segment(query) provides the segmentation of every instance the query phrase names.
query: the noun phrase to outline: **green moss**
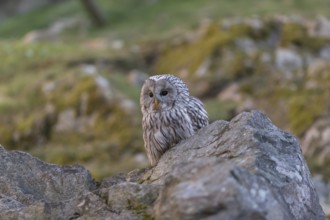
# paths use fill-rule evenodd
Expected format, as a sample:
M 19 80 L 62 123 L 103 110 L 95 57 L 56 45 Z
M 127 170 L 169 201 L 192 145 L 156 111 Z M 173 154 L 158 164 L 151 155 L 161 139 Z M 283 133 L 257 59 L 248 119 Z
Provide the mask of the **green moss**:
M 254 88 L 252 84 L 248 82 L 243 82 L 240 86 L 239 91 L 246 94 L 252 95 L 254 92 Z
M 141 150 L 142 142 L 140 130 L 141 130 L 140 126 L 140 122 L 136 121 L 136 118 L 131 116 L 125 112 L 118 106 L 114 106 L 110 111 L 103 114 L 98 114 L 93 130 L 96 139 L 111 140 L 111 142 L 118 150 L 117 154 L 124 151 L 128 151 L 127 147 L 130 146 L 129 151 L 136 152 Z M 129 118 L 134 120 L 126 120 Z
M 20 133 L 30 133 L 34 123 L 36 119 L 36 114 L 32 114 L 25 117 L 20 118 L 20 120 L 18 120 L 18 124 L 16 126 L 17 131 Z
M 19 107 L 19 103 L 18 103 L 13 100 L 9 99 L 10 100 L 1 100 L 0 103 L 0 114 L 6 115 L 4 114 L 9 114 L 18 110 L 20 106 Z
M 41 110 L 30 113 L 20 115 L 15 119 L 16 121 L 14 125 L 14 131 L 12 135 L 16 134 L 17 138 L 15 140 L 15 144 L 20 146 L 21 149 L 29 149 L 34 147 L 44 141 L 49 140 L 51 133 L 52 127 L 54 122 L 53 118 L 48 115 Z
M 41 150 L 37 152 L 39 152 L 39 156 L 52 163 L 61 164 L 70 164 L 74 161 L 79 161 L 82 163 L 89 161 L 95 157 L 97 156 L 93 153 L 93 147 L 89 145 L 85 146 L 81 145 L 77 148 L 74 144 L 72 145 L 68 140 L 68 143 L 66 143 L 62 145 L 57 145 L 47 149 L 47 151 L 42 152 L 45 154 L 40 155 Z
M 48 100 L 54 104 L 58 113 L 66 109 L 71 108 L 75 109 L 78 118 L 81 114 L 85 114 L 89 115 L 96 110 L 100 112 L 108 111 L 111 107 L 106 99 L 106 98 L 97 84 L 94 76 L 77 76 L 73 78 L 69 77 L 65 77 L 57 82 L 60 86 L 56 89 L 49 95 Z
M 317 52 L 322 48 L 328 43 L 330 42 L 330 40 L 326 38 L 310 36 L 308 32 L 308 27 L 302 24 L 297 23 L 293 23 L 287 22 L 289 23 L 284 23 L 281 30 L 281 38 L 280 45 L 284 47 L 289 47 L 287 46 L 293 45 L 306 49 L 312 52 Z
M 222 30 L 219 24 L 214 23 L 209 26 L 207 30 L 202 37 L 195 42 L 191 43 L 187 43 L 178 46 L 174 48 L 169 48 L 162 53 L 156 63 L 154 67 L 154 71 L 159 73 L 174 72 L 178 72 L 181 70 L 188 70 L 189 73 L 194 73 L 204 60 L 209 57 L 222 46 L 229 43 L 235 39 L 235 37 L 239 36 L 245 33 L 243 29 L 238 29 L 234 28 L 227 30 Z
M 320 49 L 321 49 L 326 45 L 330 43 L 330 39 L 329 38 L 315 37 L 310 37 L 310 36 L 305 38 L 304 43 L 305 47 L 313 52 L 318 53 Z
M 227 77 L 231 80 L 233 80 L 241 78 L 252 75 L 253 74 L 252 69 L 250 69 L 245 65 L 245 61 L 249 58 L 244 54 L 239 52 L 234 55 L 234 57 L 228 62 L 226 64 L 225 62 L 223 67 Z
M 237 106 L 237 103 L 235 103 L 231 101 L 219 101 L 214 99 L 210 99 L 205 101 L 204 100 L 204 104 L 206 109 L 208 113 L 209 119 L 210 121 L 221 120 L 229 120 L 233 115 L 234 110 Z
M 0 145 L 2 145 L 8 149 L 12 149 L 13 145 L 13 134 L 14 128 L 8 123 L 4 123 L 2 122 L 0 126 L 0 141 L 1 139 Z
M 290 99 L 288 109 L 289 110 L 288 114 L 289 124 L 292 132 L 299 136 L 303 134 L 306 129 L 310 127 L 317 117 L 321 115 L 325 110 L 325 101 L 324 97 L 316 94 L 305 93 L 307 94 L 300 94 L 295 96 Z
M 281 46 L 286 47 L 291 46 L 289 45 L 293 44 L 300 46 L 303 45 L 305 39 L 307 35 L 307 31 L 301 24 L 291 23 L 284 23 L 282 27 L 281 40 L 280 42 Z
M 139 203 L 131 201 L 132 200 L 128 200 L 128 203 L 130 207 L 128 208 L 130 209 L 136 213 L 137 215 L 142 216 L 143 220 L 152 220 L 154 219 L 150 213 L 148 211 L 148 206 L 144 204 Z
M 139 104 L 140 90 L 142 89 L 138 86 L 135 86 L 129 83 L 127 79 L 127 75 L 122 74 L 118 73 L 114 73 L 108 76 L 109 80 L 111 83 L 118 91 L 123 92 L 124 95 L 134 101 L 138 104 Z

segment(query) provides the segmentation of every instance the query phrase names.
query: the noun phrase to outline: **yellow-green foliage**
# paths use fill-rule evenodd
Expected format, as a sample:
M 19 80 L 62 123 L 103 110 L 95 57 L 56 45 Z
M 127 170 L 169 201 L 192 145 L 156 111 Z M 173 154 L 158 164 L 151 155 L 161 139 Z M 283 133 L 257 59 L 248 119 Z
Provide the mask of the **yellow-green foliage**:
M 289 123 L 292 130 L 295 134 L 300 135 L 308 128 L 310 127 L 317 117 L 323 114 L 326 114 L 327 110 L 326 109 L 329 104 L 330 92 L 330 66 L 325 66 L 311 73 L 309 77 L 306 77 L 306 82 L 312 82 L 317 83 L 317 87 L 309 90 L 304 87 L 300 89 L 293 94 L 289 100 L 288 111 Z
M 234 112 L 234 110 L 237 106 L 237 103 L 235 103 L 231 101 L 219 101 L 216 99 L 212 99 L 210 100 L 206 100 L 204 103 L 206 109 L 208 113 L 208 116 L 210 121 L 220 120 L 230 120 L 230 119 L 233 115 L 229 114 L 232 112 Z
M 326 101 L 324 97 L 317 94 L 302 93 L 295 96 L 290 99 L 288 109 L 289 110 L 288 114 L 289 124 L 293 133 L 300 135 L 310 127 L 317 117 L 325 111 L 325 105 Z
M 96 139 L 106 140 L 111 141 L 111 144 L 115 146 L 118 151 L 118 153 L 126 151 L 126 152 L 130 151 L 133 152 L 137 150 L 142 146 L 141 137 L 142 133 L 140 130 L 140 123 L 138 123 L 134 117 L 129 115 L 118 106 L 114 106 L 114 108 L 110 111 L 103 113 L 102 112 L 98 114 L 94 127 L 92 129 Z M 131 121 L 126 119 L 131 118 Z
M 284 23 L 281 30 L 281 40 L 280 45 L 286 47 L 291 45 L 289 44 L 293 44 L 302 45 L 304 42 L 304 40 L 307 36 L 307 31 L 301 24 L 289 23 Z
M 128 208 L 130 209 L 134 212 L 140 216 L 144 217 L 143 218 L 143 220 L 150 220 L 154 219 L 150 213 L 149 209 L 148 211 L 148 206 L 144 204 L 140 203 L 139 203 L 136 201 L 134 201 L 128 200 L 128 203 L 130 207 Z
M 82 74 L 80 62 L 84 64 L 84 60 L 111 59 L 107 49 L 88 50 L 77 43 L 68 44 L 58 43 L 23 44 L 18 42 L 0 42 L 0 56 L 1 60 L 0 71 L 0 143 L 8 149 L 24 149 L 48 162 L 64 164 L 80 163 L 92 171 L 94 177 L 99 179 L 121 171 L 129 171 L 142 165 L 134 160 L 132 155 L 143 150 L 141 130 L 138 110 L 130 112 L 123 111 L 119 105 L 120 99 L 107 100 L 95 80 L 96 76 Z M 60 114 L 69 109 L 74 109 L 73 123 L 77 123 L 71 130 L 59 131 L 54 128 Z M 121 93 L 122 100 L 128 95 L 132 99 L 138 97 L 139 88 L 134 90 L 130 88 L 131 93 Z M 109 89 L 120 90 L 129 86 L 118 82 L 118 87 Z M 83 116 L 89 121 L 84 124 L 77 122 Z M 110 75 L 107 68 L 105 72 L 99 71 L 105 76 Z M 49 106 L 53 106 L 55 111 L 47 112 Z M 124 74 L 120 81 L 127 80 Z M 111 56 L 117 56 L 116 52 L 112 52 Z M 122 73 L 118 70 L 118 75 Z
M 87 129 L 90 130 L 88 134 L 84 134 L 85 138 L 91 137 L 97 140 L 107 140 L 117 147 L 123 147 L 130 146 L 139 135 L 136 130 L 140 128 L 138 123 L 134 118 L 134 116 L 123 110 L 119 103 L 125 98 L 114 97 L 109 102 L 106 98 L 96 83 L 94 76 L 83 76 L 75 82 L 65 83 L 64 81 L 62 86 L 54 91 L 49 100 L 55 104 L 57 113 L 69 108 L 75 109 L 75 115 L 78 119 L 83 114 L 88 117 L 93 117 L 93 124 Z M 79 141 L 79 136 L 68 133 L 60 135 L 62 136 L 69 135 L 73 139 L 69 138 L 74 142 Z M 82 98 L 84 95 L 86 98 L 84 105 L 86 105 L 86 112 L 81 112 L 83 103 Z M 130 149 L 136 149 L 136 145 L 133 147 Z M 132 118 L 132 120 L 127 120 L 128 118 Z M 61 139 L 63 138 L 59 137 L 57 138 Z
M 216 23 L 212 23 L 201 37 L 195 42 L 183 44 L 173 48 L 169 48 L 161 53 L 160 57 L 157 61 L 154 68 L 155 72 L 163 73 L 172 72 L 177 72 L 181 70 L 188 70 L 189 73 L 194 73 L 206 58 L 208 58 L 220 47 L 229 43 L 239 36 L 245 34 L 248 28 L 239 28 L 235 26 L 226 30 L 222 29 L 220 25 Z
M 50 101 L 54 103 L 57 108 L 57 111 L 60 111 L 70 107 L 76 109 L 76 113 L 78 114 L 81 106 L 82 100 L 82 96 L 86 94 L 87 103 L 87 107 L 86 112 L 87 114 L 91 113 L 92 109 L 96 109 L 96 108 L 105 104 L 105 100 L 102 100 L 102 96 L 96 84 L 94 76 L 81 76 L 77 79 L 72 81 L 72 78 L 69 82 L 65 82 L 66 79 L 60 82 L 62 84 L 57 90 L 52 93 L 50 97 Z
M 299 23 L 288 22 L 282 24 L 281 33 L 280 45 L 284 47 L 287 47 L 291 45 L 295 45 L 309 50 L 313 52 L 317 52 L 320 49 L 325 45 L 330 42 L 330 39 L 326 38 L 318 37 L 311 36 L 308 32 L 308 27 L 304 25 Z
M 0 145 L 8 146 L 12 146 L 13 144 L 13 137 L 12 135 L 14 130 L 13 130 L 14 128 L 8 125 L 7 122 L 2 122 L 0 125 L 0 141 L 1 139 Z

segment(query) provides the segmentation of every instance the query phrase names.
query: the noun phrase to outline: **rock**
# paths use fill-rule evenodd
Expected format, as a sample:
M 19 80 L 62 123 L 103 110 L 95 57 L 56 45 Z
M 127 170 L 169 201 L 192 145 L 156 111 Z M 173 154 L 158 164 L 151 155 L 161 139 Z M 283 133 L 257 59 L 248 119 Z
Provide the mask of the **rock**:
M 223 121 L 217 121 L 205 128 L 189 139 L 180 143 L 165 153 L 155 167 L 147 169 L 136 170 L 126 174 L 121 174 L 105 179 L 96 187 L 87 170 L 78 166 L 57 166 L 44 163 L 23 152 L 7 152 L 1 147 L 0 154 L 0 191 L 1 195 L 0 206 L 0 218 L 5 219 L 18 217 L 40 219 L 46 218 L 63 219 L 173 219 L 272 219 L 276 220 L 285 219 L 326 219 L 319 203 L 317 193 L 311 180 L 309 171 L 301 152 L 297 139 L 290 134 L 275 127 L 266 116 L 256 111 L 241 113 L 229 122 Z
M 71 108 L 63 111 L 58 115 L 57 123 L 55 124 L 54 128 L 56 132 L 65 132 L 73 130 L 77 129 L 76 128 L 76 116 L 75 109 Z
M 63 166 L 48 164 L 41 161 L 26 153 L 18 151 L 10 152 L 5 151 L 0 145 L 0 219 L 65 219 L 74 214 L 74 207 L 78 204 L 80 195 L 87 194 L 96 188 L 96 184 L 91 177 L 90 173 L 84 168 L 80 166 Z
M 208 57 L 207 60 L 206 58 L 198 68 L 195 73 L 196 76 L 200 78 L 203 77 L 205 77 L 207 74 L 210 67 L 211 61 Z
M 113 49 L 118 50 L 123 49 L 123 48 L 125 45 L 124 41 L 120 40 L 114 40 L 111 44 L 111 46 Z
M 319 197 L 320 203 L 324 211 L 327 216 L 330 216 L 330 182 L 327 182 L 323 181 L 321 176 L 318 175 L 313 177 L 313 181 L 315 185 L 315 187 L 318 193 Z
M 239 38 L 235 40 L 236 47 L 237 46 L 239 48 L 245 53 L 251 56 L 257 52 L 258 48 L 256 44 L 252 39 L 246 38 Z
M 303 66 L 303 60 L 301 56 L 293 50 L 285 48 L 278 48 L 275 52 L 275 58 L 276 66 L 280 71 L 280 72 L 284 73 L 287 78 L 291 78 L 294 71 L 300 70 Z
M 329 59 L 330 61 L 330 44 L 327 45 L 323 48 L 321 49 L 320 53 L 320 57 L 328 61 Z
M 318 17 L 313 34 L 313 36 L 321 37 L 326 38 L 330 38 L 330 20 L 327 18 L 323 16 L 319 16 L 321 17 Z
M 325 219 L 323 212 L 319 204 L 315 189 L 311 181 L 309 172 L 302 155 L 297 139 L 288 133 L 282 131 L 275 127 L 268 118 L 258 112 L 243 113 L 233 119 L 230 123 L 222 121 L 217 121 L 187 141 L 180 144 L 163 155 L 161 160 L 148 177 L 148 182 L 156 183 L 165 185 L 155 205 L 155 217 L 161 219 L 199 219 L 203 218 L 224 219 Z

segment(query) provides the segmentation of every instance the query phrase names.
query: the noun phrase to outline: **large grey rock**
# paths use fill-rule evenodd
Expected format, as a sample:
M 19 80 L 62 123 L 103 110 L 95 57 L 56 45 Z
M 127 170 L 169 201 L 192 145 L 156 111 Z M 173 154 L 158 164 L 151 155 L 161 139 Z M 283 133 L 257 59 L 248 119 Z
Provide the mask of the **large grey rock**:
M 96 187 L 88 172 L 80 166 L 66 167 L 46 164 L 22 152 L 7 152 L 2 148 L 0 152 L 1 161 L 0 208 L 1 212 L 0 218 L 11 219 L 18 217 L 29 219 L 39 219 L 43 218 L 60 219 L 76 218 L 81 219 L 212 219 L 268 219 L 272 220 L 291 219 L 309 219 L 324 220 L 325 216 L 319 204 L 318 196 L 311 180 L 309 171 L 301 152 L 297 139 L 288 133 L 280 130 L 263 114 L 254 111 L 249 113 L 242 113 L 229 122 L 223 121 L 217 121 L 200 131 L 194 136 L 187 140 L 182 142 L 164 154 L 157 166 L 149 169 L 137 170 L 105 179 Z
M 80 195 L 87 194 L 92 190 L 95 189 L 96 185 L 88 171 L 80 166 L 63 166 L 48 164 L 41 161 L 26 153 L 18 151 L 10 152 L 5 151 L 0 145 L 0 219 L 40 219 L 49 218 L 58 219 L 67 218 L 74 214 L 74 207 L 78 204 Z
M 324 215 L 322 210 L 306 164 L 301 152 L 297 139 L 288 133 L 280 130 L 274 126 L 268 118 L 258 112 L 242 113 L 230 122 L 218 121 L 200 132 L 189 140 L 180 144 L 164 155 L 157 166 L 151 171 L 147 181 L 165 185 L 164 189 L 160 194 L 155 206 L 155 214 L 157 218 L 162 219 L 178 218 L 183 219 L 198 219 L 202 218 L 223 219 L 325 219 Z

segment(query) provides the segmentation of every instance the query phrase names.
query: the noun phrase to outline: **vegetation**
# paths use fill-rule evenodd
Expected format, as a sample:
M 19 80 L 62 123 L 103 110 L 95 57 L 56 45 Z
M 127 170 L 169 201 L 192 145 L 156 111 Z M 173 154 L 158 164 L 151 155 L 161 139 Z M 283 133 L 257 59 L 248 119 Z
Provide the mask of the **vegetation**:
M 144 38 L 155 37 L 168 36 L 174 32 L 183 32 L 199 24 L 202 19 L 210 18 L 215 20 L 226 17 L 245 17 L 257 15 L 260 16 L 269 16 L 278 14 L 297 15 L 312 17 L 320 15 L 330 16 L 329 7 L 329 2 L 325 0 L 281 0 L 277 1 L 267 0 L 263 1 L 253 0 L 248 1 L 240 0 L 234 1 L 226 0 L 220 1 L 214 0 L 198 1 L 200 0 L 181 1 L 169 0 L 165 1 L 157 0 L 123 0 L 119 3 L 115 0 L 95 0 L 101 7 L 106 17 L 108 25 L 105 29 L 99 30 L 92 29 L 92 35 L 106 36 L 117 38 L 132 40 Z M 83 10 L 82 6 L 78 0 L 74 0 L 43 7 L 35 10 L 33 12 L 11 18 L 0 24 L 0 37 L 13 38 L 21 37 L 28 31 L 47 27 L 51 23 L 60 18 L 80 16 L 87 17 Z
M 320 15 L 330 16 L 330 1 L 318 0 L 243 1 L 193 0 L 187 1 L 163 0 L 123 0 L 119 2 L 114 0 L 96 0 L 106 17 L 106 26 L 102 28 L 87 26 L 78 31 L 73 28 L 60 33 L 56 41 L 28 43 L 22 41 L 23 35 L 32 30 L 47 29 L 52 23 L 65 18 L 78 17 L 88 24 L 88 18 L 78 0 L 55 4 L 37 9 L 28 13 L 10 18 L 0 24 L 0 143 L 10 149 L 24 149 L 48 162 L 65 164 L 80 163 L 89 168 L 97 179 L 119 172 L 147 166 L 143 147 L 140 124 L 139 97 L 140 85 L 127 79 L 131 70 L 138 69 L 148 73 L 177 73 L 188 82 L 193 94 L 203 99 L 211 120 L 230 119 L 244 103 L 232 101 L 219 101 L 218 94 L 233 82 L 239 85 L 238 93 L 246 100 L 253 100 L 253 106 L 266 112 L 278 126 L 293 132 L 301 138 L 319 115 L 328 114 L 327 106 L 330 95 L 330 68 L 326 65 L 319 69 L 313 70 L 306 69 L 293 72 L 291 78 L 273 67 L 274 49 L 280 47 L 292 49 L 301 54 L 319 54 L 322 48 L 330 43 L 329 39 L 308 35 L 308 27 L 294 19 L 280 24 L 271 17 L 276 14 L 297 15 L 314 18 Z M 263 22 L 262 28 L 256 31 L 250 24 L 238 22 L 228 25 L 223 18 L 232 17 L 253 17 L 260 16 Z M 261 46 L 277 30 L 279 34 L 274 46 Z M 244 49 L 240 44 L 239 40 L 251 42 L 257 49 L 251 52 Z M 310 88 L 306 85 L 308 81 L 317 82 L 317 88 Z M 116 41 L 120 43 L 119 47 L 113 46 Z M 317 171 L 322 169 L 315 165 Z

